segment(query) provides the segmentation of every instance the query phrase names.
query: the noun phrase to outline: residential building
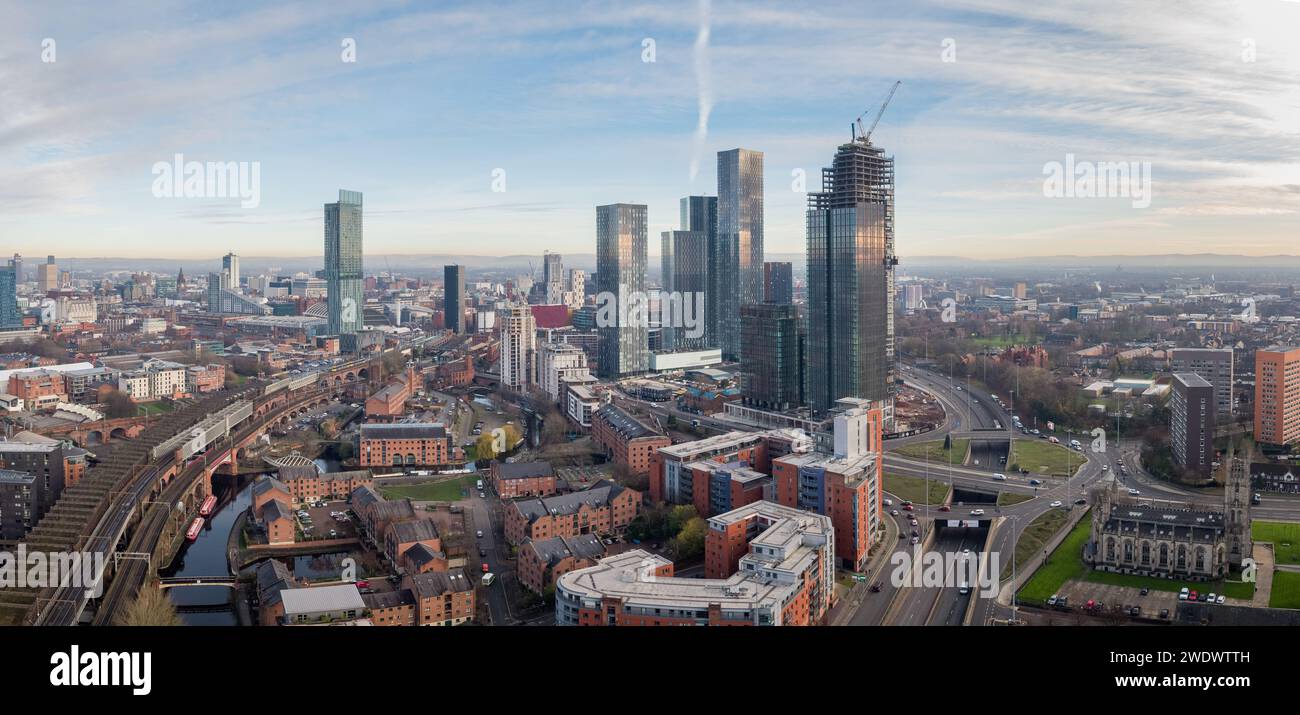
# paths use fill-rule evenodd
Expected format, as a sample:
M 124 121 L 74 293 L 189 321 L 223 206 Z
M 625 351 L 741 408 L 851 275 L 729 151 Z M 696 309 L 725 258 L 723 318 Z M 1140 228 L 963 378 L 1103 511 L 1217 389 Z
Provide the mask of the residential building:
M 499 370 L 502 386 L 510 390 L 525 391 L 537 381 L 533 375 L 536 346 L 536 322 L 532 311 L 527 305 L 512 307 L 505 315 L 503 320 Z
M 685 350 L 697 350 L 706 347 L 707 330 L 709 262 L 709 232 L 701 230 L 684 230 L 668 231 L 661 233 L 662 291 L 660 295 L 661 316 L 669 320 L 662 327 L 662 349 L 666 351 Z
M 614 463 L 627 468 L 632 475 L 649 475 L 654 451 L 671 444 L 671 439 L 654 431 L 615 405 L 609 404 L 598 409 L 592 416 L 592 441 L 604 450 Z
M 1197 374 L 1179 372 L 1172 376 L 1172 396 L 1170 400 L 1170 433 L 1174 462 L 1187 471 L 1196 473 L 1203 477 L 1209 477 L 1214 459 L 1214 434 L 1216 419 L 1216 391 L 1211 383 Z
M 642 500 L 641 493 L 608 480 L 600 480 L 587 490 L 540 498 L 520 499 L 506 504 L 504 531 L 507 541 L 515 546 L 527 539 L 539 540 L 559 536 L 577 536 L 585 534 L 607 535 L 622 532 L 639 512 Z
M 324 277 L 327 283 L 329 309 L 328 314 L 328 329 L 331 334 L 342 336 L 363 329 L 363 314 L 364 298 L 362 282 L 363 275 L 363 197 L 361 192 L 340 190 L 338 201 L 324 205 Z
M 1227 421 L 1235 411 L 1233 395 L 1234 369 L 1234 354 L 1231 348 L 1216 349 L 1198 348 L 1175 348 L 1170 351 L 1170 368 L 1173 373 L 1195 373 L 1213 385 L 1215 392 L 1217 421 Z
M 676 578 L 671 561 L 638 548 L 599 560 L 595 566 L 568 571 L 556 580 L 556 624 L 561 625 L 613 626 L 748 625 L 767 626 L 824 625 L 834 600 L 834 555 L 835 530 L 829 518 L 769 502 L 758 502 L 709 519 L 706 540 L 706 578 Z
M 498 496 L 503 499 L 512 499 L 522 497 L 532 497 L 547 496 L 557 493 L 557 480 L 550 462 L 543 461 L 506 463 L 494 461 L 490 468 L 490 480 Z
M 561 536 L 538 540 L 526 540 L 518 549 L 517 574 L 520 584 L 535 593 L 542 594 L 562 575 L 572 570 L 591 567 L 607 552 L 600 537 L 594 534 L 586 534 L 574 537 Z
M 415 624 L 422 626 L 453 626 L 468 622 L 475 617 L 475 592 L 474 585 L 462 569 L 457 568 L 446 572 L 406 575 L 401 581 L 401 590 L 411 592 L 415 606 Z
M 717 153 L 717 236 L 716 251 L 712 258 L 718 270 L 718 283 L 713 286 L 718 305 L 720 347 L 726 360 L 741 360 L 740 329 L 740 307 L 745 305 L 763 302 L 763 201 L 763 152 L 739 148 Z
M 362 618 L 366 607 L 355 584 L 340 584 L 336 585 L 285 589 L 280 592 L 285 614 L 280 619 L 281 625 L 313 625 L 354 621 Z
M 741 310 L 741 324 L 743 353 L 744 395 L 746 403 L 761 408 L 782 411 L 793 409 L 803 404 L 803 366 L 799 318 L 796 306 L 788 302 L 745 305 Z
M 806 353 L 806 400 L 816 414 L 826 413 L 842 396 L 887 401 L 893 360 L 893 315 L 892 284 L 895 259 L 893 251 L 893 208 L 894 186 L 893 159 L 864 138 L 839 146 L 832 166 L 823 170 L 823 192 L 809 194 L 807 217 L 808 266 L 808 339 Z
M 1255 437 L 1258 442 L 1273 445 L 1290 445 L 1300 442 L 1300 347 L 1274 346 L 1256 351 L 1255 370 L 1255 410 L 1254 417 Z
M 543 344 L 537 351 L 537 377 L 540 388 L 550 396 L 553 401 L 560 402 L 562 389 L 565 382 L 574 379 L 585 382 L 590 376 L 586 353 L 578 346 L 566 343 L 552 343 Z
M 640 320 L 631 303 L 646 300 L 647 240 L 647 207 L 643 204 L 614 204 L 597 207 L 597 280 L 598 306 L 603 298 L 606 309 L 597 313 L 599 344 L 598 374 L 602 377 L 615 377 L 644 372 L 649 369 L 649 320 Z
M 363 467 L 392 466 L 436 466 L 446 464 L 450 461 L 450 439 L 444 426 L 439 423 L 408 423 L 376 424 L 361 424 L 358 453 L 359 465 Z
M 459 334 L 467 332 L 465 320 L 466 296 L 465 267 L 461 265 L 445 265 L 444 270 L 444 324 L 447 329 Z

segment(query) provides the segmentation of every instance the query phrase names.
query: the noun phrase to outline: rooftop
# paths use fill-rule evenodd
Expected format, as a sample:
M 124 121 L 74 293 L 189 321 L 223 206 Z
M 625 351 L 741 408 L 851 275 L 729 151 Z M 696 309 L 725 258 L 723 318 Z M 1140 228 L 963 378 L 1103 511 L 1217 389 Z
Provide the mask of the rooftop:
M 309 588 L 283 589 L 281 596 L 285 606 L 285 616 L 291 616 L 299 614 L 314 614 L 338 611 L 355 610 L 358 616 L 366 607 L 357 588 L 353 583 Z

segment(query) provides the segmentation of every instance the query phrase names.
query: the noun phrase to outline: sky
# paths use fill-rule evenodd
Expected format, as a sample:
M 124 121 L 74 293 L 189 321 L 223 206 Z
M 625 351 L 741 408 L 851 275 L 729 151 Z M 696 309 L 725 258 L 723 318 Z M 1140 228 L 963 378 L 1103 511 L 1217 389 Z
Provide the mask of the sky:
M 892 83 L 902 81 L 871 139 L 896 158 L 896 245 L 900 256 L 1008 256 L 1194 253 L 1297 254 L 1300 250 L 1300 6 L 1295 0 L 1062 2 L 996 0 L 545 2 L 174 2 L 66 3 L 4 3 L 0 45 L 0 254 L 210 258 L 232 250 L 242 255 L 307 256 L 322 254 L 323 208 L 342 188 L 364 192 L 366 253 L 495 255 L 594 252 L 596 204 L 648 203 L 652 255 L 661 231 L 676 228 L 680 196 L 716 193 L 716 151 L 740 147 L 764 151 L 766 252 L 803 252 L 806 196 L 860 114 L 869 125 Z M 1047 195 L 1045 178 L 1069 160 L 1072 166 L 1119 162 L 1150 179 L 1150 197 Z M 180 154 L 186 162 L 245 162 L 245 181 L 257 170 L 257 205 L 210 185 L 200 197 L 166 196 L 170 180 L 157 166 Z

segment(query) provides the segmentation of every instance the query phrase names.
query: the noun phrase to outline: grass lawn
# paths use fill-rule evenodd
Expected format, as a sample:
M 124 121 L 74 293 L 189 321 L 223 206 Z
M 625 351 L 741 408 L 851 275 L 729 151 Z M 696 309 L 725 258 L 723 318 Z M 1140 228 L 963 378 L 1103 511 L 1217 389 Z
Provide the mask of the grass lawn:
M 1269 606 L 1273 608 L 1300 608 L 1300 573 L 1279 570 L 1274 572 L 1273 577 Z
M 1021 534 L 1016 545 L 1015 559 L 1017 564 L 1027 563 L 1033 556 L 1041 551 L 1044 544 L 1054 536 L 1065 524 L 1068 513 L 1062 509 L 1052 509 L 1042 514 L 1029 524 Z M 1003 579 L 1011 576 L 1013 564 L 1009 561 L 1003 565 L 1002 574 Z M 1001 496 L 1024 496 L 1005 493 Z M 1024 497 L 1021 501 L 1030 497 Z
M 1023 468 L 1033 472 L 1064 477 L 1077 470 L 1086 460 L 1084 456 L 1060 445 L 1053 444 L 1045 440 L 1026 438 L 1016 438 L 1014 442 L 1013 452 L 1008 461 L 1011 469 Z
M 936 440 L 920 442 L 905 445 L 893 451 L 903 456 L 916 459 L 947 463 L 962 464 L 965 459 L 970 439 L 954 439 L 951 450 L 943 450 L 944 440 Z
M 474 488 L 477 477 L 472 475 L 454 479 L 387 486 L 379 489 L 386 499 L 409 498 L 416 501 L 456 501 L 463 497 L 462 491 L 467 492 Z
M 175 403 L 168 401 L 157 401 L 137 404 L 143 415 L 150 415 L 166 413 L 174 410 Z
M 929 495 L 926 494 L 926 480 L 922 478 L 898 475 L 886 472 L 884 476 L 884 490 L 902 499 L 911 501 L 917 504 L 941 504 L 947 496 L 949 489 L 948 483 L 937 479 L 930 479 L 929 484 Z
M 1252 537 L 1255 542 L 1271 542 L 1274 547 L 1275 562 L 1281 564 L 1300 564 L 1300 523 L 1260 521 L 1252 521 Z
M 1089 570 L 1081 559 L 1082 549 L 1090 534 L 1091 520 L 1085 518 L 1068 534 L 1057 549 L 1051 553 L 1046 561 L 1025 584 L 1018 594 L 1022 601 L 1045 603 L 1048 598 L 1057 593 L 1066 580 L 1084 578 Z M 1016 549 L 1020 549 L 1019 542 Z
M 1031 500 L 1034 496 L 1030 495 L 1012 492 L 1000 492 L 996 503 L 1000 506 L 1007 506 Z

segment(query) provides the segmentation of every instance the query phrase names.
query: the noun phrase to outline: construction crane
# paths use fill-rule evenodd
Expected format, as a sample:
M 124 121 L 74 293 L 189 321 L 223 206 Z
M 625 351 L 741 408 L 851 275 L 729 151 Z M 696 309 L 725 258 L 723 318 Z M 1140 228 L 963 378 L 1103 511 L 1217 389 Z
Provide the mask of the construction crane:
M 877 125 L 897 89 L 901 85 L 901 81 L 896 81 L 889 91 L 877 112 L 873 121 L 870 127 L 864 131 L 862 120 L 868 110 L 864 111 L 856 120 L 856 134 L 861 137 L 863 141 L 869 143 L 870 137 Z M 853 129 L 853 125 L 851 123 L 851 133 Z

